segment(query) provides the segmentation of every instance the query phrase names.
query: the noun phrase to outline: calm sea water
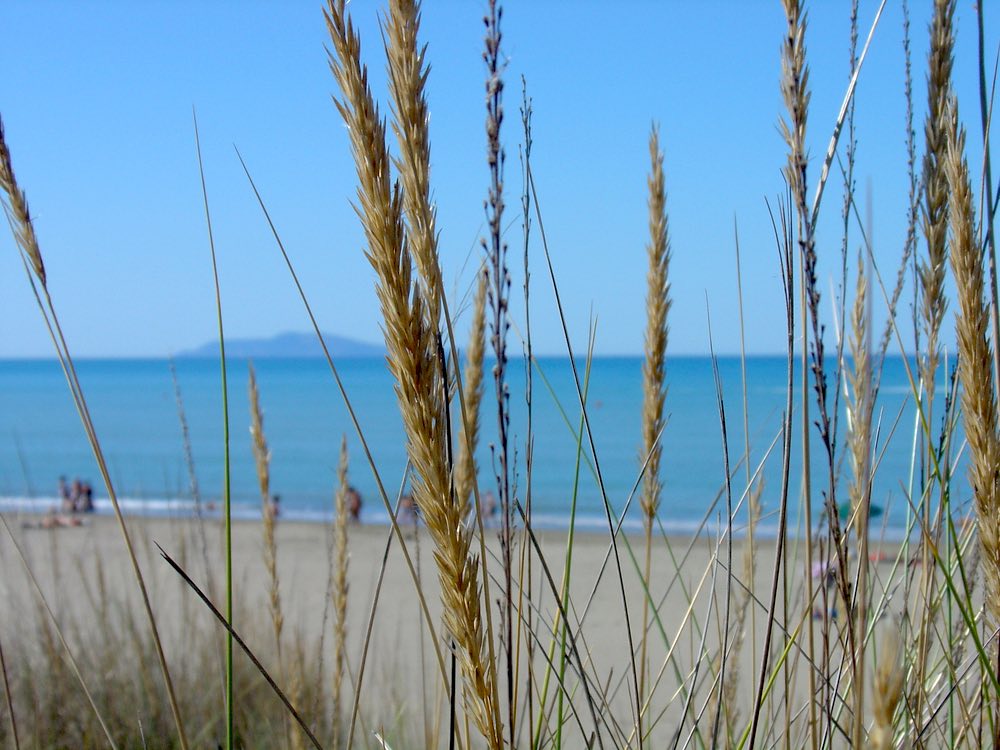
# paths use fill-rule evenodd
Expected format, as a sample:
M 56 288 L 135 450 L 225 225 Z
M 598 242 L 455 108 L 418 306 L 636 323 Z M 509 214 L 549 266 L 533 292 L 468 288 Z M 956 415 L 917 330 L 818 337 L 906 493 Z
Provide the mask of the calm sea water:
M 261 360 L 255 363 L 272 457 L 272 489 L 281 494 L 285 516 L 320 520 L 331 516 L 340 438 L 346 434 L 350 453 L 350 480 L 364 496 L 363 519 L 373 522 L 386 520 L 372 471 L 326 363 L 319 360 Z M 83 360 L 78 370 L 119 496 L 131 511 L 146 513 L 191 512 L 191 495 L 172 380 L 166 360 Z M 87 478 L 95 484 L 99 512 L 110 509 L 60 368 L 54 361 L 0 361 L 0 506 L 38 510 L 53 505 L 58 475 Z M 691 531 L 706 517 L 713 529 L 724 510 L 724 450 L 711 359 L 681 356 L 668 362 L 667 426 L 663 434 L 663 524 L 670 531 Z M 638 526 L 638 499 L 625 509 L 640 470 L 641 359 L 602 358 L 594 360 L 589 377 L 588 408 L 601 474 L 613 514 L 625 513 L 627 526 Z M 558 527 L 567 525 L 573 496 L 580 409 L 568 358 L 543 358 L 535 369 L 533 498 L 537 522 Z M 877 522 L 898 530 L 906 520 L 915 414 L 902 358 L 887 360 L 877 412 L 880 458 L 874 485 L 874 502 L 888 510 Z M 343 360 L 338 366 L 381 477 L 389 493 L 396 494 L 405 467 L 405 445 L 391 377 L 381 359 Z M 781 473 L 780 429 L 786 373 L 783 357 L 751 357 L 746 361 L 750 467 L 765 477 L 763 526 L 773 526 Z M 219 502 L 223 480 L 222 416 L 218 364 L 193 358 L 175 363 L 189 426 L 197 476 L 205 502 Z M 259 516 L 260 503 L 250 443 L 246 361 L 229 362 L 233 498 L 238 516 Z M 721 358 L 718 365 L 723 388 L 735 504 L 746 487 L 742 376 L 739 358 Z M 586 441 L 578 475 L 577 514 L 584 526 L 606 528 L 604 506 Z M 513 436 L 517 447 L 517 479 L 522 497 L 525 485 L 525 369 L 518 359 L 509 365 Z M 497 431 L 491 379 L 487 374 L 479 456 L 481 488 L 495 486 L 491 448 Z M 793 444 L 791 496 L 801 492 L 799 429 Z M 819 498 L 824 474 L 814 468 L 814 498 Z M 825 465 L 813 431 L 815 467 Z M 958 482 L 960 501 L 969 495 L 964 480 Z M 840 472 L 851 471 L 843 448 Z

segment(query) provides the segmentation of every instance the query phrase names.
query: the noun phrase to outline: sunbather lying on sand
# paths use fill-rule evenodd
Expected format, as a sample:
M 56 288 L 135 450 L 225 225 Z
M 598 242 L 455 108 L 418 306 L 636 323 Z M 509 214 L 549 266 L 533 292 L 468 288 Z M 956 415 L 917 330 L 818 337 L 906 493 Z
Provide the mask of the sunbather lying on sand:
M 79 518 L 60 513 L 50 512 L 40 521 L 27 521 L 22 524 L 22 528 L 28 529 L 33 528 L 47 529 L 79 527 L 83 525 L 83 521 Z

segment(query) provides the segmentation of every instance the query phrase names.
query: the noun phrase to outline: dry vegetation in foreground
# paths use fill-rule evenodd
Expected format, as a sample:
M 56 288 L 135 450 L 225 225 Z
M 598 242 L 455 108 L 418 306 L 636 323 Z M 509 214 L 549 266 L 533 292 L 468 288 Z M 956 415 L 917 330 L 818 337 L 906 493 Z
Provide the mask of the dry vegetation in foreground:
M 114 508 L 124 551 L 91 550 L 94 568 L 77 581 L 63 569 L 80 561 L 62 549 L 59 533 L 23 533 L 1 516 L 8 616 L 0 619 L 1 742 L 12 748 L 163 747 L 731 747 L 980 747 L 1000 744 L 1000 438 L 997 412 L 998 314 L 990 159 L 965 134 L 952 85 L 955 0 L 935 0 L 930 35 L 924 152 L 919 159 L 913 125 L 908 12 L 904 6 L 910 209 L 897 275 L 884 279 L 869 259 L 854 204 L 854 89 L 868 46 L 858 52 L 857 2 L 852 4 L 851 77 L 817 181 L 806 154 L 809 89 L 806 13 L 797 0 L 782 0 L 788 24 L 781 48 L 787 193 L 773 213 L 787 319 L 787 406 L 772 460 L 781 462 L 776 539 L 757 538 L 762 488 L 757 468 L 728 455 L 726 412 L 718 399 L 726 475 L 719 497 L 729 522 L 714 539 L 670 540 L 661 527 L 660 440 L 664 425 L 671 279 L 665 167 L 656 127 L 650 132 L 648 315 L 639 477 L 643 535 L 619 535 L 610 502 L 606 540 L 536 533 L 531 524 L 532 382 L 529 369 L 527 441 L 513 445 L 506 379 L 514 286 L 505 227 L 504 79 L 500 7 L 490 0 L 485 19 L 487 187 L 482 269 L 476 276 L 470 341 L 457 343 L 439 266 L 419 2 L 391 0 L 384 21 L 389 71 L 389 128 L 369 87 L 359 38 L 343 0 L 329 0 L 324 11 L 331 69 L 357 169 L 357 202 L 384 322 L 385 341 L 407 440 L 409 484 L 423 524 L 418 530 L 396 521 L 402 493 L 387 489 L 373 464 L 392 528 L 364 531 L 364 552 L 347 528 L 348 440 L 342 444 L 334 522 L 318 577 L 284 576 L 283 546 L 304 543 L 270 514 L 269 455 L 260 393 L 251 370 L 250 419 L 262 504 L 262 542 L 251 550 L 234 546 L 228 512 L 222 529 L 201 518 L 169 524 L 170 551 L 154 550 L 147 526 L 124 519 L 56 313 L 32 220 L 0 124 L 0 179 L 6 215 Z M 880 445 L 872 425 L 884 357 L 917 341 L 910 395 L 918 406 L 906 540 L 889 548 L 868 537 Z M 817 267 L 821 252 L 815 230 L 827 181 L 835 162 L 843 174 L 843 293 L 849 331 L 827 352 Z M 529 248 L 541 247 L 546 279 L 559 300 L 531 167 L 531 101 L 520 102 L 525 353 L 531 361 Z M 484 529 L 474 456 L 483 426 L 494 421 L 500 529 Z M 577 457 L 605 493 L 586 406 L 586 372 L 576 372 Z M 949 269 L 954 278 L 958 397 L 934 399 L 951 377 L 942 358 Z M 420 664 L 385 658 L 385 630 L 402 624 Z M 348 591 L 348 548 L 378 571 L 366 589 Z M 792 451 L 810 455 L 810 441 L 821 443 L 823 460 L 805 460 L 802 477 L 790 476 Z M 895 312 L 911 276 L 916 314 L 910 323 Z M 372 463 L 363 432 L 355 419 L 355 461 Z M 889 323 L 874 342 L 872 304 L 885 305 Z M 297 286 L 295 271 L 259 193 L 260 206 Z M 954 498 L 971 490 L 973 515 L 964 523 Z M 990 121 L 983 65 L 982 102 L 961 104 Z M 482 366 L 487 350 L 495 360 L 490 400 Z M 968 477 L 951 474 L 959 450 L 968 452 Z M 799 534 L 788 527 L 800 508 L 807 522 Z M 396 576 L 409 592 L 404 617 Z M 200 499 L 193 464 L 191 496 Z M 226 401 L 225 349 L 220 372 Z

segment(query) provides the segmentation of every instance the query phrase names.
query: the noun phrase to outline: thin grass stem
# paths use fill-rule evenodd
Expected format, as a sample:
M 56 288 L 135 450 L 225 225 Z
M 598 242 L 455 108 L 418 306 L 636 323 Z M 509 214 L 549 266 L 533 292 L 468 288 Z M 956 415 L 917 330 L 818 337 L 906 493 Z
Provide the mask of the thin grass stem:
M 233 750 L 235 746 L 234 707 L 233 632 L 233 582 L 230 453 L 229 417 L 228 408 L 228 384 L 220 284 L 216 252 L 210 214 L 207 188 L 201 151 L 196 115 L 193 111 L 195 141 L 203 201 L 213 274 L 215 297 L 217 330 L 219 338 L 222 416 L 223 424 L 223 508 L 225 557 L 226 617 L 227 631 L 226 646 L 226 750 Z

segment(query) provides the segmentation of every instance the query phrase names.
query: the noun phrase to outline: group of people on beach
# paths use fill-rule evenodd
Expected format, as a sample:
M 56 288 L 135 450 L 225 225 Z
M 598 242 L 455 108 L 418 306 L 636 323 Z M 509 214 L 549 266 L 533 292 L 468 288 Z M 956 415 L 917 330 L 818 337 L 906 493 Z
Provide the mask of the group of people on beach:
M 90 482 L 75 478 L 72 483 L 68 482 L 65 476 L 60 476 L 58 482 L 58 491 L 59 505 L 51 507 L 48 513 L 39 521 L 26 521 L 21 525 L 25 528 L 38 528 L 49 529 L 77 527 L 84 525 L 82 521 L 77 514 L 91 513 L 95 510 L 93 488 Z
M 58 490 L 62 513 L 89 513 L 94 511 L 93 488 L 89 481 L 83 481 L 76 477 L 70 485 L 65 476 L 59 476 Z

